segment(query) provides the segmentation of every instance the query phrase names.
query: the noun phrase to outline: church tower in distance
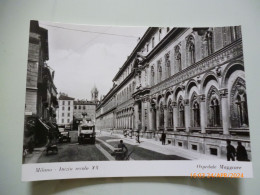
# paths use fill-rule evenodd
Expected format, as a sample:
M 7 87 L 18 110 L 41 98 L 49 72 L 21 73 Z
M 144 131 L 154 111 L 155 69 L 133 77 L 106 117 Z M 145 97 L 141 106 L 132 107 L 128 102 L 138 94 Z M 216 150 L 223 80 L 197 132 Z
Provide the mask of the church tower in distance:
M 95 85 L 94 86 L 91 91 L 91 101 L 96 102 L 98 102 L 98 93 L 99 93 Z

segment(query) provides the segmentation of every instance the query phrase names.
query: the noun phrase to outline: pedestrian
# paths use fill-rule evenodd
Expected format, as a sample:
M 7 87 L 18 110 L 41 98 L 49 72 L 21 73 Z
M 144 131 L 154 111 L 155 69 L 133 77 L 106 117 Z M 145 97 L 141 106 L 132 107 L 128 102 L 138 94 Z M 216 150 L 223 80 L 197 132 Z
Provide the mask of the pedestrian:
M 235 149 L 233 145 L 231 145 L 231 141 L 229 140 L 227 140 L 227 147 L 226 145 L 227 151 L 227 161 L 231 161 L 229 160 L 235 161 L 236 150 Z
M 137 138 L 137 143 L 140 143 L 140 132 L 142 128 L 142 124 L 140 120 L 138 122 Z
M 122 152 L 121 160 L 124 160 L 127 155 L 128 151 L 128 149 L 123 142 L 123 140 L 120 140 L 120 143 L 118 145 L 118 149 L 119 147 Z
M 165 145 L 166 136 L 167 135 L 163 132 L 161 136 L 162 145 Z
M 237 156 L 237 158 L 236 156 L 237 161 L 249 161 L 248 158 L 247 152 L 245 148 L 240 141 L 238 141 L 237 152 L 236 151 Z

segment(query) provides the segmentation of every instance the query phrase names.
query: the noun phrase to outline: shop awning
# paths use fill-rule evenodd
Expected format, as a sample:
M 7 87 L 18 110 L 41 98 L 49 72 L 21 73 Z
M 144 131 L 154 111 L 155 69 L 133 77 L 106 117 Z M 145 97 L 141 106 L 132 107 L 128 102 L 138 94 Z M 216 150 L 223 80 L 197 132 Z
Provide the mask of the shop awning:
M 48 130 L 51 128 L 46 124 L 40 119 L 39 118 L 40 123 Z

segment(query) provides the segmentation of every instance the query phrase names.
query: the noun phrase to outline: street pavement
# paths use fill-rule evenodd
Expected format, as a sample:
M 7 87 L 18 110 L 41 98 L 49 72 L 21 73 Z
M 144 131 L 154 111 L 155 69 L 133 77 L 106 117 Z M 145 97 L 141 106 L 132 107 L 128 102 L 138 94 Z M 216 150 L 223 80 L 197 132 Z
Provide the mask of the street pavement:
M 80 145 L 78 144 L 77 131 L 70 131 L 71 143 L 57 143 L 58 150 L 58 154 L 51 153 L 47 155 L 46 152 L 46 148 L 41 148 L 37 149 L 31 154 L 26 157 L 24 163 L 38 163 L 61 162 L 84 161 L 112 161 L 116 159 L 111 155 L 114 150 L 118 145 L 120 140 L 123 140 L 125 145 L 128 149 L 128 153 L 130 157 L 130 160 L 185 160 L 208 159 L 216 159 L 216 157 L 210 156 L 187 150 L 171 145 L 163 145 L 159 142 L 151 139 L 140 138 L 141 143 L 136 142 L 135 138 L 125 137 L 120 134 L 111 134 L 111 132 L 101 131 L 103 132 L 97 131 L 96 144 L 86 144 Z
M 77 141 L 77 131 L 71 131 L 70 134 L 71 138 L 71 142 L 69 143 L 59 143 L 57 144 L 58 148 L 58 154 L 52 154 L 51 152 L 47 155 L 46 156 L 46 151 L 43 151 L 41 156 L 40 157 L 37 162 L 39 163 L 56 162 L 62 162 L 83 161 L 105 161 L 110 160 L 100 151 L 99 146 L 98 142 L 94 145 L 89 144 L 85 144 L 79 145 Z

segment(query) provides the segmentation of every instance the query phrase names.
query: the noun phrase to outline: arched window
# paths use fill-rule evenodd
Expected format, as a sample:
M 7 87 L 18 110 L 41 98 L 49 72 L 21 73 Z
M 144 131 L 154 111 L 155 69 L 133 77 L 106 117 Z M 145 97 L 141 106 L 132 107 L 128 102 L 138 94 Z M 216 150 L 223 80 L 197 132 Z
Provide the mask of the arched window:
M 173 127 L 173 109 L 171 101 L 169 101 L 168 106 L 168 127 Z
M 209 118 L 208 118 L 210 128 L 211 127 L 217 127 L 221 126 L 220 109 L 220 102 L 219 95 L 217 89 L 214 88 L 216 87 L 212 87 L 209 92 L 208 99 L 208 108 Z
M 237 109 L 238 111 L 238 116 L 240 127 L 247 127 L 248 125 L 248 117 L 247 104 L 247 100 L 246 93 L 243 92 L 243 94 L 238 94 L 236 98 Z
M 214 50 L 213 49 L 213 32 L 211 31 L 207 31 L 205 34 L 204 41 L 207 53 L 207 55 L 208 55 L 212 54 Z
M 212 126 L 220 126 L 220 113 L 219 104 L 219 100 L 215 98 L 214 97 L 211 101 L 210 107 L 211 107 L 212 122 Z
M 195 42 L 193 36 L 189 36 L 188 40 L 187 38 L 187 45 L 186 43 L 187 48 L 186 46 L 187 52 L 187 64 L 189 65 L 193 65 L 191 64 L 195 63 Z
M 155 44 L 154 40 L 154 36 L 152 39 L 152 48 L 154 48 Z
M 154 67 L 152 65 L 151 70 L 151 86 L 155 85 L 154 84 L 154 78 L 155 74 L 154 71 Z
M 236 41 L 234 40 L 238 39 L 238 32 L 237 27 L 233 26 L 234 27 L 230 27 L 231 37 L 231 41 Z
M 193 127 L 200 127 L 200 105 L 197 99 L 197 95 L 194 95 L 192 99 L 191 107 L 192 111 L 191 109 L 192 113 L 191 112 L 192 119 L 192 123 L 191 123 Z
M 238 78 L 233 85 L 231 91 L 231 108 L 230 106 L 231 114 L 231 126 L 235 128 L 239 127 L 248 127 L 249 125 L 248 115 L 247 100 L 246 90 L 245 86 L 245 82 L 242 78 Z
M 162 72 L 161 61 L 158 61 L 158 82 L 157 83 L 161 82 L 162 80 Z
M 178 102 L 179 119 L 179 126 L 181 127 L 185 127 L 185 109 L 182 98 L 181 96 Z
M 169 60 L 170 56 L 170 55 L 168 52 L 165 56 L 165 60 L 166 74 L 166 75 L 168 79 L 171 75 L 170 58 Z
M 175 62 L 176 66 L 176 70 L 177 72 L 182 70 L 182 66 L 181 57 L 180 47 L 178 46 L 176 46 L 175 49 L 175 60 L 176 64 Z
M 159 42 L 161 39 L 162 29 L 160 27 L 159 32 Z
M 160 108 L 160 127 L 162 127 L 163 129 L 164 125 L 164 111 L 163 104 L 161 101 Z

